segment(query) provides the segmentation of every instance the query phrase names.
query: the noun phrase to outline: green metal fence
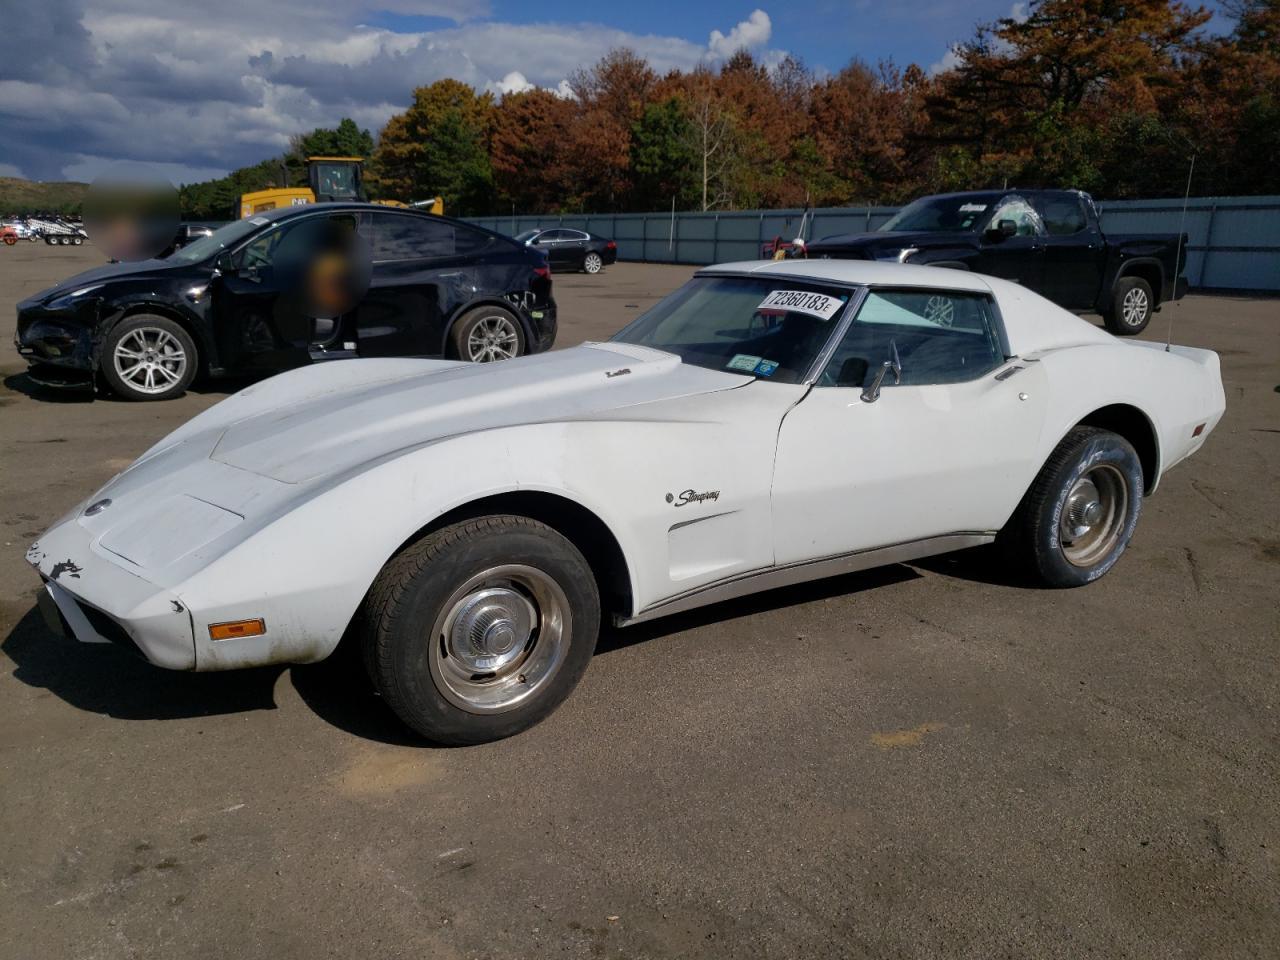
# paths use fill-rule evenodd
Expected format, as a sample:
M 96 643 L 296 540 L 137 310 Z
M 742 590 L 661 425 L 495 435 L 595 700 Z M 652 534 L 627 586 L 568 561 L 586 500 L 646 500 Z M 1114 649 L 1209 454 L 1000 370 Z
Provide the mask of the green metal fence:
M 706 213 L 696 212 L 469 218 L 473 222 L 510 236 L 527 229 L 560 226 L 583 229 L 617 241 L 620 260 L 701 265 L 759 258 L 762 244 L 779 236 L 792 240 L 801 227 L 801 209 Z M 1211 289 L 1280 290 L 1280 197 L 1192 198 L 1186 207 L 1185 230 L 1189 235 L 1187 275 L 1192 287 Z M 1118 233 L 1176 233 L 1183 221 L 1182 200 L 1100 201 L 1103 229 Z M 897 207 L 820 208 L 810 211 L 805 237 L 810 240 L 837 234 L 874 230 L 892 216 Z

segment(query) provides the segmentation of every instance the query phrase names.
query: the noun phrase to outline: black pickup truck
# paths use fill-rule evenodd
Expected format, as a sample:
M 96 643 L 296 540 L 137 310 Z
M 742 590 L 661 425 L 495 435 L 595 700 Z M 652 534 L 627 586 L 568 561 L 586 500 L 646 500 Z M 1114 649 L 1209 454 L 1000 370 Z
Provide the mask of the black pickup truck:
M 1094 201 L 1084 192 L 1059 190 L 1008 190 L 937 195 L 921 198 L 904 207 L 875 232 L 827 237 L 807 245 L 808 257 L 870 259 L 953 267 L 1013 280 L 1076 312 L 1100 312 L 1113 334 L 1132 335 L 1142 331 L 1162 303 L 1185 295 L 1186 235 L 1103 235 Z

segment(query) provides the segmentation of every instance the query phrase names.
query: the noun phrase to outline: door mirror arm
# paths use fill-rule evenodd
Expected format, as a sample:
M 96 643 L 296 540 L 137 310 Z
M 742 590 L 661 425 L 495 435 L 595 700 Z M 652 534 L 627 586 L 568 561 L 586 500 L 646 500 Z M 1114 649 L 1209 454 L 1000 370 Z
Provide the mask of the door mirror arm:
M 896 341 L 891 340 L 890 345 L 892 353 L 892 358 L 884 361 L 871 384 L 865 387 L 859 397 L 863 402 L 872 403 L 879 399 L 884 378 L 889 372 L 894 375 L 895 384 L 901 384 L 902 378 L 902 371 L 900 359 L 896 345 Z

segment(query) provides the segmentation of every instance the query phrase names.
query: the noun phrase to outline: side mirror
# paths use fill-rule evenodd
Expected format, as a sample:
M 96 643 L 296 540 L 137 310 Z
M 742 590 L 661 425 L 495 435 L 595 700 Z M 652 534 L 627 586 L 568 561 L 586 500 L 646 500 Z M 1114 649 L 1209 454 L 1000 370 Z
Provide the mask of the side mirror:
M 902 384 L 902 367 L 895 340 L 890 341 L 891 358 L 884 361 L 871 384 L 865 387 L 860 395 L 862 402 L 871 403 L 879 399 L 883 382 L 887 373 L 893 373 L 895 384 Z
M 226 276 L 231 276 L 236 274 L 237 270 L 234 264 L 232 256 L 229 251 L 223 251 L 217 255 L 214 261 L 214 269 L 220 274 Z

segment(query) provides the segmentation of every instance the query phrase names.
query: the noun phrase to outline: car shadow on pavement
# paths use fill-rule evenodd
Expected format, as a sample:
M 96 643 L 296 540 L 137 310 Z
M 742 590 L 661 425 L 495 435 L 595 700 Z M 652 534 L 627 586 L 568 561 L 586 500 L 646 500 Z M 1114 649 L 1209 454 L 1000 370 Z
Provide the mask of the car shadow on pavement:
M 8 390 L 41 402 L 66 403 L 90 403 L 96 401 L 111 403 L 133 403 L 104 389 L 97 389 L 91 381 L 59 387 L 52 387 L 36 382 L 26 372 L 4 376 L 2 384 Z M 227 397 L 260 380 L 265 379 L 265 375 L 256 377 L 240 377 L 214 380 L 199 378 L 187 389 L 187 393 Z
M 34 606 L 14 626 L 0 647 L 15 666 L 14 677 L 29 687 L 44 689 L 77 709 L 125 720 L 171 720 L 277 709 L 274 690 L 282 673 L 288 671 L 296 693 L 320 719 L 358 737 L 394 745 L 424 745 L 405 728 L 373 690 L 351 645 L 346 643 L 328 659 L 317 664 L 298 666 L 280 665 L 223 672 L 195 673 L 166 670 L 148 663 L 128 651 L 109 644 L 87 644 L 52 636 Z
M 595 655 L 605 654 L 653 639 L 719 622 L 725 622 L 766 612 L 835 597 L 848 595 L 920 578 L 920 574 L 908 566 L 897 564 L 769 590 L 732 600 L 728 600 L 628 627 L 603 626 Z
M 52 636 L 34 606 L 15 625 L 0 647 L 15 665 L 14 677 L 28 686 L 44 689 L 79 709 L 120 719 L 147 720 L 190 718 L 275 708 L 273 690 L 283 667 L 276 666 L 226 673 L 188 673 L 161 669 L 114 645 L 81 643 Z
M 48 387 L 38 383 L 25 372 L 4 377 L 3 386 L 11 392 L 22 394 L 32 399 L 43 402 L 66 403 L 89 403 L 95 399 L 95 392 L 90 383 L 62 388 Z
M 970 582 L 1013 588 L 1039 589 L 1029 574 L 1014 568 L 998 545 L 991 544 L 926 558 L 912 562 L 911 566 L 936 574 Z

